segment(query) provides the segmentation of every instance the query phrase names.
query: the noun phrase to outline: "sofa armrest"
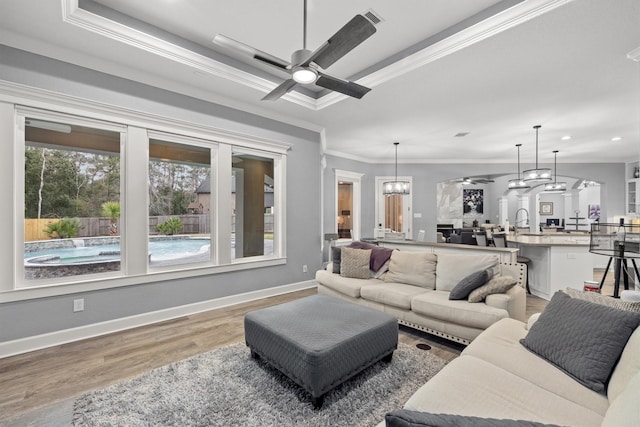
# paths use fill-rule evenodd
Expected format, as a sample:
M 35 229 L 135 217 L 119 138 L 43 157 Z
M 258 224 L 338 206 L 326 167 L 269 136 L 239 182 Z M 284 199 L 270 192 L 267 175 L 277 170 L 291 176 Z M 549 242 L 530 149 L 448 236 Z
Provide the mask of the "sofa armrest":
M 485 300 L 485 303 L 490 306 L 503 309 L 509 313 L 509 317 L 521 321 L 526 322 L 526 291 L 521 287 L 516 285 L 509 289 L 507 292 L 503 293 L 488 295 Z

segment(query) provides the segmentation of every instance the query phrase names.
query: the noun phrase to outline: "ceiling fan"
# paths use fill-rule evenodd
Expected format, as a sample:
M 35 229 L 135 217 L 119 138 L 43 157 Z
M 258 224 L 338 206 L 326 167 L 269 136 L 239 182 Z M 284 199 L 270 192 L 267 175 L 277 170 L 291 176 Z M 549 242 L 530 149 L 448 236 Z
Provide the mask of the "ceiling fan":
M 359 14 L 354 17 L 314 52 L 306 49 L 307 5 L 307 0 L 304 0 L 303 49 L 294 51 L 291 57 L 291 63 L 220 34 L 216 35 L 212 42 L 223 47 L 231 49 L 250 56 L 263 63 L 289 73 L 291 77 L 282 83 L 265 96 L 261 100 L 277 100 L 300 84 L 305 85 L 314 83 L 318 86 L 359 99 L 371 90 L 362 85 L 327 74 L 324 70 L 344 56 L 376 32 L 375 23 L 379 22 L 373 14 L 371 20 Z
M 496 182 L 492 179 L 488 178 L 478 178 L 464 177 L 458 182 L 460 182 L 464 185 L 486 184 Z

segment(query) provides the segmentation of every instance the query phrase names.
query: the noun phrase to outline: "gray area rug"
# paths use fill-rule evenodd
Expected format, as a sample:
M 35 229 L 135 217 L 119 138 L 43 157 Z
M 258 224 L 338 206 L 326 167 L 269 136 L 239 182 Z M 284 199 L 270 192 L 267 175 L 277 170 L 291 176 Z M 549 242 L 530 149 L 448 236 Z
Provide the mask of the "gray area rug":
M 380 362 L 327 394 L 321 410 L 313 410 L 308 395 L 295 384 L 263 361 L 251 359 L 248 348 L 242 343 L 218 349 L 150 371 L 139 377 L 83 395 L 74 402 L 74 426 L 306 426 L 374 426 L 382 421 L 386 412 L 401 407 L 414 392 L 447 363 L 430 353 L 400 343 L 391 363 Z

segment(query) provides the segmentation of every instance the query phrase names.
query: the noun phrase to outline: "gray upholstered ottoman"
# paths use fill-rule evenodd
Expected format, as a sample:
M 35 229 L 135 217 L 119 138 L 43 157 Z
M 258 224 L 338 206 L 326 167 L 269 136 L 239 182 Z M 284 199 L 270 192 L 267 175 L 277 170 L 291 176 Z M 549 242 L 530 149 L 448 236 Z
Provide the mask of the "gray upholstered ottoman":
M 244 318 L 245 339 L 253 357 L 263 358 L 311 394 L 313 405 L 317 408 L 322 406 L 325 393 L 382 359 L 390 361 L 398 341 L 398 324 L 394 317 L 378 311 L 323 295 L 315 295 L 301 299 L 248 313 Z

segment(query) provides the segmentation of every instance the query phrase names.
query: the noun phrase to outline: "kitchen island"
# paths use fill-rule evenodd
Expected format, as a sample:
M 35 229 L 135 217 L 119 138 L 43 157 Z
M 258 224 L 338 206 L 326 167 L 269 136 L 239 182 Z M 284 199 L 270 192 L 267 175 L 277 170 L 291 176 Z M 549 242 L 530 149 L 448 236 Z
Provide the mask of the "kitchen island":
M 557 290 L 561 290 L 568 287 L 583 290 L 584 281 L 592 281 L 594 264 L 593 254 L 589 252 L 590 235 L 585 233 L 520 234 L 510 233 L 507 237 L 508 247 L 519 248 L 519 255 L 529 258 L 531 262 L 529 266 L 529 287 L 532 294 L 540 297 L 549 300 Z

